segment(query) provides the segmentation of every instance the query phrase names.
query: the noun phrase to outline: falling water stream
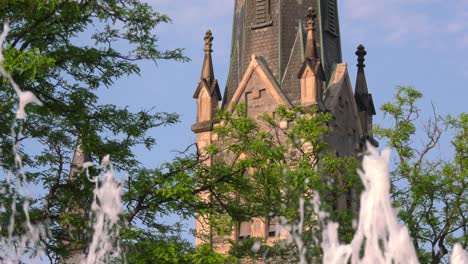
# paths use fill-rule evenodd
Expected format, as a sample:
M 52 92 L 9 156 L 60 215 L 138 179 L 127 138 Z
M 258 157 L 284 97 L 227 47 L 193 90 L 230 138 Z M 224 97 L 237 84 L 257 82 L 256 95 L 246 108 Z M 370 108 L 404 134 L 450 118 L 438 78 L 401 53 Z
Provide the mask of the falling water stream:
M 324 253 L 324 263 L 346 263 L 349 258 L 351 258 L 351 263 L 361 263 L 365 264 L 378 263 L 404 263 L 413 264 L 418 263 L 415 250 L 412 243 L 406 226 L 400 224 L 397 218 L 397 211 L 391 206 L 390 193 L 389 169 L 390 153 L 389 149 L 384 150 L 381 154 L 368 143 L 369 155 L 364 156 L 363 163 L 363 172 L 359 173 L 365 189 L 361 196 L 360 204 L 359 221 L 356 232 L 350 244 L 344 245 L 340 245 L 338 238 L 337 230 L 338 226 L 334 224 L 329 224 L 326 228 L 323 234 L 323 242 L 322 246 Z M 360 257 L 360 250 L 364 250 L 363 258 Z
M 32 225 L 29 218 L 29 201 L 32 197 L 23 169 L 22 162 L 22 158 L 18 150 L 19 146 L 17 142 L 13 145 L 13 150 L 15 166 L 15 170 L 6 172 L 6 186 L 0 189 L 0 195 L 11 197 L 11 204 L 0 204 L 0 213 L 3 214 L 10 210 L 9 223 L 7 230 L 7 237 L 0 236 L 0 259 L 1 263 L 19 263 L 26 258 L 33 259 L 40 258 L 42 250 L 40 243 L 40 237 L 44 237 L 45 233 L 44 229 L 40 226 Z M 9 30 L 8 24 L 6 22 L 0 37 L 0 75 L 8 81 L 16 93 L 19 99 L 16 115 L 17 122 L 12 126 L 12 138 L 22 138 L 22 124 L 19 120 L 25 119 L 26 115 L 24 108 L 27 104 L 32 103 L 43 105 L 32 92 L 27 91 L 23 92 L 3 66 L 4 57 L 3 54 L 3 45 Z M 25 215 L 24 232 L 20 235 L 14 234 L 14 228 L 16 224 L 14 217 L 17 211 L 18 197 L 24 197 L 25 199 L 22 204 L 22 209 Z M 3 227 L 0 227 L 1 232 Z
M 43 226 L 31 224 L 29 216 L 29 200 L 33 198 L 23 170 L 22 158 L 18 150 L 20 144 L 15 142 L 13 153 L 15 157 L 15 171 L 7 171 L 5 179 L 8 186 L 0 189 L 0 195 L 8 195 L 12 197 L 12 201 L 10 205 L 0 204 L 0 215 L 10 211 L 10 222 L 7 228 L 7 237 L 0 236 L 0 263 L 10 264 L 23 263 L 43 263 L 45 259 L 43 245 L 40 239 L 46 239 L 47 235 Z M 118 242 L 120 228 L 118 224 L 121 211 L 121 185 L 114 178 L 114 171 L 108 154 L 103 159 L 100 169 L 102 173 L 99 177 L 90 178 L 88 168 L 94 164 L 87 162 L 83 167 L 90 181 L 95 183 L 91 217 L 93 221 L 93 236 L 85 256 L 77 255 L 73 257 L 73 263 L 90 264 L 113 263 L 121 254 L 120 246 Z M 22 91 L 17 84 L 3 66 L 4 59 L 3 52 L 3 44 L 9 31 L 8 23 L 5 23 L 0 38 L 0 75 L 8 81 L 18 97 L 18 102 L 16 114 L 16 121 L 12 129 L 12 138 L 22 138 L 22 120 L 26 118 L 25 107 L 29 104 L 36 104 L 41 106 L 42 102 L 30 91 Z M 14 234 L 14 228 L 18 223 L 14 222 L 17 209 L 18 197 L 25 197 L 22 207 L 25 217 L 24 230 L 23 234 Z
M 93 202 L 91 207 L 95 217 L 93 228 L 93 237 L 88 249 L 88 253 L 85 258 L 81 260 L 81 264 L 110 263 L 121 255 L 121 250 L 119 244 L 119 218 L 122 211 L 121 202 L 121 186 L 115 181 L 113 168 L 108 154 L 103 160 L 100 167 L 103 172 L 102 178 L 92 179 L 96 184 Z
M 334 264 L 351 263 L 355 264 L 360 263 L 364 264 L 379 263 L 391 264 L 396 263 L 419 263 L 407 228 L 398 221 L 396 209 L 392 207 L 390 198 L 389 165 L 390 150 L 385 150 L 380 154 L 375 148 L 368 146 L 369 154 L 363 158 L 363 171 L 360 176 L 365 188 L 361 196 L 359 219 L 356 232 L 350 244 L 340 244 L 338 236 L 338 225 L 334 223 L 324 224 L 325 213 L 318 211 L 316 212 L 324 228 L 322 236 L 323 263 Z M 99 177 L 92 178 L 88 175 L 89 180 L 96 183 L 94 193 L 94 199 L 92 204 L 93 236 L 85 256 L 80 256 L 76 263 L 87 264 L 113 263 L 115 258 L 122 254 L 118 241 L 119 233 L 119 218 L 122 209 L 120 197 L 121 193 L 121 185 L 115 181 L 113 169 L 109 156 L 105 156 L 100 167 L 102 173 Z M 11 264 L 22 263 L 35 263 L 43 261 L 43 249 L 39 239 L 47 236 L 41 226 L 35 226 L 30 223 L 28 214 L 29 208 L 29 201 L 24 201 L 22 210 L 26 216 L 24 235 L 13 235 L 13 228 L 16 224 L 13 215 L 17 212 L 16 204 L 18 195 L 31 198 L 21 163 L 21 157 L 14 147 L 16 171 L 7 173 L 6 180 L 12 187 L 0 190 L 0 195 L 10 195 L 14 198 L 10 205 L 0 205 L 0 213 L 4 214 L 8 207 L 12 213 L 7 237 L 0 237 L 0 263 Z M 0 38 L 0 74 L 9 81 L 19 99 L 16 118 L 20 120 L 26 118 L 25 106 L 30 103 L 43 105 L 30 91 L 22 91 L 3 67 L 3 61 L 2 48 L 9 29 L 6 23 Z M 453 248 L 450 260 L 451 264 L 468 264 L 468 253 L 457 243 Z M 300 264 L 306 264 L 305 255 L 300 236 L 294 236 L 293 240 L 300 249 Z M 319 200 L 317 195 L 313 202 L 318 209 Z M 93 165 L 86 162 L 84 170 Z M 21 125 L 18 126 L 17 133 L 21 133 Z M 359 254 L 364 251 L 363 257 Z

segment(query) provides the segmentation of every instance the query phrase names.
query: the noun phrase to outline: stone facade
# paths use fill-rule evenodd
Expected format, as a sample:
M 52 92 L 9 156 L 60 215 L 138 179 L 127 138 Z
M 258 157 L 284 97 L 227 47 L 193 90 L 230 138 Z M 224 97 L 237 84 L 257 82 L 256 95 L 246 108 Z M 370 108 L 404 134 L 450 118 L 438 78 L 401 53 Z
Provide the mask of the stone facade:
M 300 105 L 307 107 L 315 105 L 322 111 L 329 111 L 334 116 L 333 131 L 327 140 L 332 151 L 339 156 L 355 156 L 362 151 L 366 140 L 376 143 L 370 132 L 375 111 L 371 95 L 368 91 L 364 71 L 364 57 L 366 53 L 363 46 L 358 47 L 358 71 L 355 92 L 352 87 L 346 64 L 341 62 L 341 50 L 339 24 L 337 10 L 337 0 L 235 0 L 235 7 L 230 67 L 229 74 L 221 104 L 222 109 L 232 111 L 234 105 L 244 103 L 247 107 L 247 115 L 254 118 L 265 113 L 272 114 L 279 105 L 291 106 Z M 197 145 L 203 157 L 204 149 L 217 136 L 212 133 L 214 114 L 221 98 L 218 83 L 214 77 L 211 55 L 212 35 L 208 31 L 205 37 L 205 57 L 203 65 L 201 79 L 194 95 L 197 102 L 197 121 L 191 128 L 197 135 Z M 222 242 L 227 238 L 238 239 L 248 234 L 269 239 L 281 239 L 288 235 L 281 233 L 279 238 L 270 237 L 270 220 L 257 218 L 247 223 L 239 223 L 239 229 L 229 236 L 217 237 L 203 221 L 203 216 L 198 216 L 196 228 L 199 235 L 196 244 L 212 242 L 220 252 L 226 252 L 230 247 Z M 337 208 L 354 206 L 344 196 Z M 206 195 L 202 194 L 203 198 L 208 199 Z M 207 166 L 212 160 L 207 160 Z

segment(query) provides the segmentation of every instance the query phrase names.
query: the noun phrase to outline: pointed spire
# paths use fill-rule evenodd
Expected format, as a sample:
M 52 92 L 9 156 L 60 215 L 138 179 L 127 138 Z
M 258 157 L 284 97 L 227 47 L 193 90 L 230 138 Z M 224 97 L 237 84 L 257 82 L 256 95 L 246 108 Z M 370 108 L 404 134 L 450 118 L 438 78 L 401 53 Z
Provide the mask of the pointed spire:
M 316 29 L 315 24 L 315 20 L 317 16 L 316 11 L 316 9 L 309 7 L 306 13 L 306 21 L 307 39 L 305 51 L 305 58 L 308 59 L 319 59 L 316 44 L 314 37 L 314 33 Z
M 357 73 L 355 91 L 355 99 L 357 106 L 359 112 L 367 112 L 368 115 L 375 115 L 375 108 L 373 103 L 372 96 L 368 92 L 367 84 L 364 70 L 365 64 L 364 64 L 366 52 L 365 48 L 362 44 L 358 46 L 356 53 L 358 63 L 357 65 L 358 69 Z
M 209 29 L 205 34 L 204 41 L 205 41 L 204 48 L 204 54 L 205 52 L 201 75 L 201 79 L 193 96 L 193 98 L 197 99 L 197 122 L 192 127 L 192 131 L 196 133 L 206 132 L 211 130 L 213 126 L 213 119 L 216 113 L 216 109 L 218 106 L 218 102 L 222 99 L 218 83 L 214 75 L 212 59 L 211 55 L 212 51 L 212 44 L 213 38 L 212 33 Z
M 358 63 L 357 65 L 358 69 L 357 73 L 355 91 L 355 98 L 359 112 L 364 111 L 370 111 L 370 103 L 367 85 L 364 69 L 365 65 L 364 63 L 365 59 L 365 56 L 367 53 L 363 45 L 362 44 L 358 46 L 356 53 Z
M 325 110 L 323 102 L 323 86 L 325 79 L 323 68 L 317 50 L 316 43 L 314 38 L 315 24 L 315 20 L 317 16 L 316 10 L 311 7 L 309 7 L 306 13 L 307 23 L 306 21 L 307 38 L 304 55 L 305 59 L 298 74 L 298 78 L 301 79 L 301 104 L 304 106 L 313 105 L 317 105 L 320 110 Z M 305 74 L 309 68 L 313 72 L 312 76 L 307 77 Z
M 358 108 L 358 111 L 366 111 L 367 109 L 367 103 L 365 103 L 366 99 L 361 102 L 361 97 L 366 94 L 368 93 L 367 85 L 364 71 L 365 63 L 364 65 L 365 57 L 367 53 L 364 46 L 361 44 L 357 47 L 357 51 L 355 53 L 357 56 L 357 65 L 356 65 L 358 69 L 356 80 L 355 92 L 355 96 Z
M 204 41 L 205 39 L 205 43 L 204 50 L 205 54 L 202 71 L 201 76 L 202 79 L 208 80 L 212 80 L 214 79 L 214 75 L 213 66 L 211 55 L 212 51 L 212 42 L 214 38 L 213 39 L 212 33 L 209 29 L 205 34 Z
M 220 92 L 218 83 L 214 75 L 213 64 L 211 55 L 212 51 L 212 45 L 213 37 L 212 33 L 209 29 L 205 34 L 204 39 L 204 59 L 201 74 L 201 79 L 195 92 L 194 98 L 198 98 L 198 96 L 202 88 L 202 87 L 206 86 L 209 92 L 210 96 L 213 95 L 219 100 L 222 98 Z
M 372 116 L 376 114 L 375 108 L 371 94 L 369 94 L 364 70 L 365 66 L 365 56 L 367 53 L 363 45 L 359 45 L 355 54 L 357 55 L 357 66 L 358 68 L 356 80 L 355 93 L 354 95 L 357 108 L 361 121 L 362 129 L 364 136 L 366 136 L 365 140 L 371 140 L 370 135 L 372 127 Z M 363 147 L 365 145 L 363 142 Z

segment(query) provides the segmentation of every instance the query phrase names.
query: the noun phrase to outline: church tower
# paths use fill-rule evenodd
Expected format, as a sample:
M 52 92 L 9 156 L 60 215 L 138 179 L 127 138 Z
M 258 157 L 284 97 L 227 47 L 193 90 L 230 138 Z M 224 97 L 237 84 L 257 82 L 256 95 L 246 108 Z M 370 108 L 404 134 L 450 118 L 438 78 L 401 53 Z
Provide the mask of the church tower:
M 235 0 L 230 68 L 222 105 L 224 109 L 229 103 L 250 63 L 252 54 L 262 56 L 272 75 L 293 104 L 300 102 L 300 86 L 297 76 L 305 56 L 304 52 L 305 46 L 305 12 L 310 7 L 317 11 L 317 21 L 314 36 L 317 51 L 324 67 L 325 79 L 329 79 L 333 70 L 334 65 L 341 62 L 341 48 L 340 33 L 337 10 L 337 0 Z
M 361 44 L 358 48 L 358 72 L 354 93 L 346 64 L 342 62 L 342 55 L 337 0 L 234 0 L 234 14 L 229 74 L 222 99 L 214 74 L 211 56 L 212 32 L 207 32 L 205 38 L 205 57 L 202 69 L 202 75 L 194 96 L 197 101 L 197 122 L 192 126 L 192 130 L 197 136 L 197 144 L 201 157 L 206 152 L 202 149 L 213 142 L 213 117 L 218 106 L 227 111 L 232 111 L 234 105 L 241 103 L 247 106 L 247 115 L 254 118 L 265 113 L 274 113 L 278 106 L 283 105 L 290 107 L 301 105 L 305 107 L 316 106 L 321 110 L 330 112 L 333 116 L 332 133 L 327 139 L 330 150 L 338 156 L 356 156 L 363 151 L 366 140 L 376 144 L 371 134 L 372 118 L 375 113 L 372 97 L 368 90 L 364 72 L 364 58 L 366 52 Z M 263 233 L 255 233 L 256 220 L 252 219 L 251 223 L 240 223 L 239 228 L 230 238 L 236 240 L 243 236 L 261 236 L 269 240 L 268 226 L 259 228 Z M 196 229 L 199 234 L 209 234 L 209 241 L 197 238 L 196 243 L 213 243 L 222 251 L 227 251 L 226 246 L 211 233 L 209 226 L 203 224 L 202 216 L 198 216 Z M 336 209 L 354 206 L 348 197 L 342 197 Z M 205 157 L 205 161 L 209 166 L 211 161 Z

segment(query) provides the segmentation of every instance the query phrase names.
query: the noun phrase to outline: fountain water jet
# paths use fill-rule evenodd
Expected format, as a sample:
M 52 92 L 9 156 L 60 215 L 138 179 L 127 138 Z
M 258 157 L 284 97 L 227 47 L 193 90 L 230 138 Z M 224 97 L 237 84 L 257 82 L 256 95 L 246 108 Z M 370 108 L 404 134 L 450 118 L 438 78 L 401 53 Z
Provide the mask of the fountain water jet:
M 18 150 L 19 146 L 19 142 L 14 142 L 13 149 L 15 167 L 14 171 L 6 171 L 6 186 L 0 192 L 1 195 L 7 195 L 11 197 L 11 204 L 7 205 L 10 212 L 10 221 L 7 229 L 8 237 L 0 237 L 0 259 L 1 263 L 20 263 L 26 256 L 31 260 L 37 260 L 41 259 L 43 253 L 40 239 L 45 236 L 45 232 L 42 226 L 31 224 L 29 214 L 30 199 L 32 199 L 27 180 L 23 171 L 22 158 Z M 9 31 L 9 27 L 8 23 L 4 23 L 3 31 L 0 35 L 0 76 L 6 79 L 15 91 L 19 99 L 16 116 L 17 122 L 15 122 L 12 128 L 12 138 L 22 138 L 22 123 L 17 121 L 25 118 L 26 114 L 24 109 L 27 104 L 34 103 L 38 105 L 43 105 L 30 91 L 22 91 L 10 75 L 3 66 L 4 59 L 3 52 L 3 44 Z M 14 228 L 16 224 L 15 217 L 17 213 L 17 207 L 18 197 L 24 198 L 22 209 L 25 217 L 24 232 L 20 234 L 14 234 Z M 7 210 L 4 204 L 0 204 L 0 212 L 5 213 Z
M 328 214 L 320 210 L 320 200 L 317 192 L 314 196 L 313 204 L 315 213 L 323 230 L 321 247 L 322 247 L 324 264 L 342 264 L 346 263 L 357 264 L 372 264 L 376 263 L 395 264 L 412 264 L 419 263 L 407 227 L 398 221 L 397 210 L 391 206 L 389 173 L 390 155 L 390 150 L 386 149 L 380 153 L 372 145 L 367 144 L 368 155 L 364 156 L 363 163 L 363 170 L 359 174 L 365 188 L 361 196 L 359 218 L 356 231 L 350 244 L 341 244 L 338 235 L 338 224 L 333 222 L 325 224 Z M 464 251 L 460 244 L 455 244 L 450 259 L 451 264 L 468 264 L 468 252 Z M 292 234 L 293 239 L 300 251 L 300 264 L 307 264 L 300 231 Z M 289 230 L 301 229 L 301 224 L 293 226 L 286 225 L 283 227 Z M 303 217 L 303 201 L 302 201 L 299 208 Z
M 85 258 L 79 261 L 83 264 L 92 264 L 109 263 L 115 258 L 120 256 L 121 251 L 118 241 L 120 228 L 118 224 L 121 211 L 121 187 L 114 179 L 114 173 L 109 154 L 103 158 L 100 168 L 103 172 L 102 176 L 91 180 L 87 169 L 92 163 L 83 164 L 89 179 L 96 183 L 92 208 L 92 213 L 95 219 L 93 227 L 94 231 L 92 240 Z M 40 261 L 42 253 L 40 239 L 46 237 L 43 227 L 39 225 L 35 226 L 31 224 L 29 216 L 29 201 L 25 200 L 23 204 L 23 209 L 26 219 L 24 224 L 26 231 L 23 235 L 13 235 L 14 231 L 17 197 L 20 191 L 24 192 L 22 196 L 30 200 L 31 196 L 25 176 L 22 170 L 22 158 L 18 151 L 18 143 L 15 142 L 13 150 L 15 157 L 16 173 L 9 172 L 6 180 L 9 186 L 4 190 L 0 190 L 0 194 L 4 195 L 10 192 L 13 198 L 9 208 L 11 212 L 7 238 L 0 237 L 0 263 L 21 263 L 25 258 L 29 261 Z M 8 23 L 5 23 L 0 38 L 0 75 L 8 80 L 17 95 L 19 100 L 16 115 L 17 120 L 26 119 L 25 106 L 32 103 L 42 106 L 42 102 L 30 91 L 22 91 L 10 75 L 4 68 L 3 44 L 9 31 Z M 13 138 L 22 137 L 22 122 L 15 122 L 19 126 L 17 135 L 12 128 Z M 4 205 L 0 205 L 1 213 L 6 211 Z M 13 181 L 13 186 L 11 176 L 17 176 Z
M 398 222 L 396 210 L 391 205 L 390 193 L 389 168 L 390 150 L 386 149 L 380 155 L 375 148 L 368 144 L 367 148 L 370 153 L 363 158 L 363 171 L 359 172 L 362 181 L 365 189 L 361 195 L 359 218 L 356 232 L 350 244 L 344 245 L 339 245 L 337 230 L 338 226 L 333 223 L 327 225 L 323 235 L 323 242 L 322 246 L 324 254 L 324 263 L 346 263 L 350 258 L 352 263 L 407 263 L 409 264 L 418 263 L 415 250 L 412 243 L 406 226 L 402 225 Z M 361 256 L 362 250 L 365 253 Z
M 120 229 L 119 224 L 120 215 L 122 211 L 121 206 L 121 187 L 114 179 L 114 171 L 108 154 L 104 158 L 100 167 L 102 169 L 103 173 L 101 181 L 97 179 L 93 180 L 96 184 L 92 206 L 92 210 L 95 218 L 93 228 L 94 231 L 93 236 L 86 258 L 82 262 L 82 264 L 92 264 L 109 263 L 114 259 L 120 257 L 121 253 L 120 247 L 118 242 Z M 99 182 L 103 183 L 99 187 Z

